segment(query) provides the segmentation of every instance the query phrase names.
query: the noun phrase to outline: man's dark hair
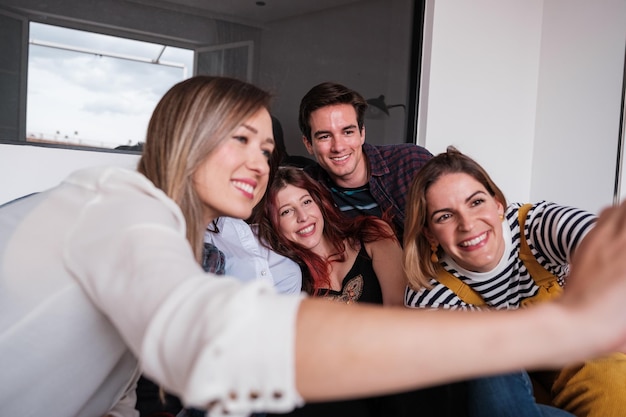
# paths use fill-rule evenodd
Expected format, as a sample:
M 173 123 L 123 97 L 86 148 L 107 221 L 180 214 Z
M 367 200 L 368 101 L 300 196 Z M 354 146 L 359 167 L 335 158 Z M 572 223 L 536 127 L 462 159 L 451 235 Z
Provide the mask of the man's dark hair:
M 311 113 L 323 107 L 340 104 L 347 104 L 352 105 L 356 112 L 358 128 L 362 131 L 364 124 L 364 117 L 365 111 L 368 105 L 365 99 L 359 93 L 340 84 L 332 82 L 324 82 L 313 87 L 301 100 L 299 114 L 299 128 L 310 144 L 312 140 L 310 120 Z

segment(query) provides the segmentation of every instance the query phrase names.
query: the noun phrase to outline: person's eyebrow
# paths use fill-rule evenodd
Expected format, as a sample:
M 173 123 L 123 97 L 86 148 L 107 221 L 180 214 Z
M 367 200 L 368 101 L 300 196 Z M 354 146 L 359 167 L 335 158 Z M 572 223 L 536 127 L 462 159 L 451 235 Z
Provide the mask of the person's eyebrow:
M 317 137 L 321 135 L 328 134 L 333 134 L 329 131 L 325 130 L 320 130 L 315 132 L 314 131 L 313 137 Z M 341 128 L 342 131 L 350 130 L 354 129 L 358 129 L 358 126 L 354 124 L 350 124 Z
M 242 125 L 241 126 L 249 130 L 253 133 L 258 133 L 258 130 L 252 126 L 248 125 L 249 124 L 242 123 Z
M 252 126 L 248 125 L 244 123 L 244 124 L 240 125 L 255 134 L 259 133 L 258 132 L 258 130 Z M 266 143 L 271 143 L 269 144 L 275 145 L 275 142 L 274 138 L 270 137 L 267 137 L 265 140 Z
M 312 198 L 309 193 L 302 195 L 298 200 L 298 202 L 302 202 L 304 200 L 308 198 Z M 277 208 L 280 210 L 285 207 L 290 206 L 292 206 L 292 202 L 289 202 Z
M 481 194 L 487 194 L 482 190 L 477 190 L 465 199 L 465 203 L 467 203 L 471 201 L 476 195 Z M 452 209 L 448 208 L 442 208 L 437 210 L 430 214 L 430 218 L 432 219 L 435 215 L 441 212 L 445 212 L 452 211 Z
M 476 195 L 481 194 L 487 194 L 482 190 L 477 190 L 469 196 L 467 197 L 465 201 L 466 203 L 471 201 Z
M 325 134 L 331 134 L 331 132 L 329 131 L 324 130 L 321 130 L 314 132 L 313 137 L 317 138 L 318 137 Z

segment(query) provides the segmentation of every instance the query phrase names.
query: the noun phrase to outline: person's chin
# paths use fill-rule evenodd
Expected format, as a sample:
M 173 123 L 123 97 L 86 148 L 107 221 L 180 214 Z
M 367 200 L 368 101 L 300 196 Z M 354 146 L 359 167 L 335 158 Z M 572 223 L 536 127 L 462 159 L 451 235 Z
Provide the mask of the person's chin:
M 245 208 L 241 207 L 243 208 L 232 209 L 228 211 L 229 212 L 222 214 L 225 216 L 244 220 L 249 218 L 252 214 L 252 208 Z
M 337 177 L 341 177 L 345 175 L 352 170 L 346 165 L 331 165 L 327 170 Z

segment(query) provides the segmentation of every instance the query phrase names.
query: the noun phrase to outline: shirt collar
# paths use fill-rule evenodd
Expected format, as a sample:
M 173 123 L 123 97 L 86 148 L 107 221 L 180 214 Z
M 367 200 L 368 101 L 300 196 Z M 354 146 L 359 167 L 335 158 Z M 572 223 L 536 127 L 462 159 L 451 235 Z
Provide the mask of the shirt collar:
M 383 157 L 380 151 L 377 147 L 372 145 L 368 143 L 364 143 L 362 146 L 364 156 L 369 164 L 370 176 L 381 176 L 389 173 L 389 169 L 387 165 L 387 161 Z

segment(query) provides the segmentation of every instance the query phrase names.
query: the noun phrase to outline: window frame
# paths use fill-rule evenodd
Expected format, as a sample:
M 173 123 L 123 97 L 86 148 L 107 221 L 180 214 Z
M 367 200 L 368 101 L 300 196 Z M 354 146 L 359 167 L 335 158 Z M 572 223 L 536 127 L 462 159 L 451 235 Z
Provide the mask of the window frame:
M 30 26 L 32 22 L 89 32 L 152 43 L 187 49 L 194 51 L 194 58 L 190 76 L 196 74 L 198 46 L 186 41 L 153 33 L 104 25 L 72 19 L 68 19 L 39 13 L 35 14 L 21 11 L 10 10 L 0 5 L 0 17 L 8 17 L 21 23 L 20 58 L 18 104 L 18 121 L 15 138 L 8 138 L 0 137 L 0 143 L 22 145 L 102 152 L 127 153 L 139 153 L 139 151 L 124 149 L 116 149 L 83 145 L 75 145 L 62 143 L 32 142 L 27 140 L 27 87 Z
M 0 74 L 9 76 L 14 75 L 17 79 L 17 83 L 12 84 L 16 91 L 11 91 L 15 96 L 6 94 L 11 84 L 9 80 L 6 80 L 6 85 L 2 87 L 3 93 L 0 98 L 0 109 L 5 107 L 8 109 L 16 105 L 16 122 L 13 126 L 5 125 L 0 126 L 0 131 L 9 130 L 13 131 L 13 141 L 19 142 L 19 137 L 23 138 L 22 142 L 26 141 L 26 105 L 27 83 L 28 47 L 28 28 L 29 22 L 26 16 L 0 8 L 0 18 L 14 21 L 22 26 L 15 31 L 20 33 L 14 38 L 18 41 L 9 44 L 6 35 L 2 37 L 8 49 L 14 50 L 19 56 L 16 63 L 18 67 L 16 71 L 12 71 L 8 59 L 0 67 Z M 7 29 L 5 24 L 3 30 Z

